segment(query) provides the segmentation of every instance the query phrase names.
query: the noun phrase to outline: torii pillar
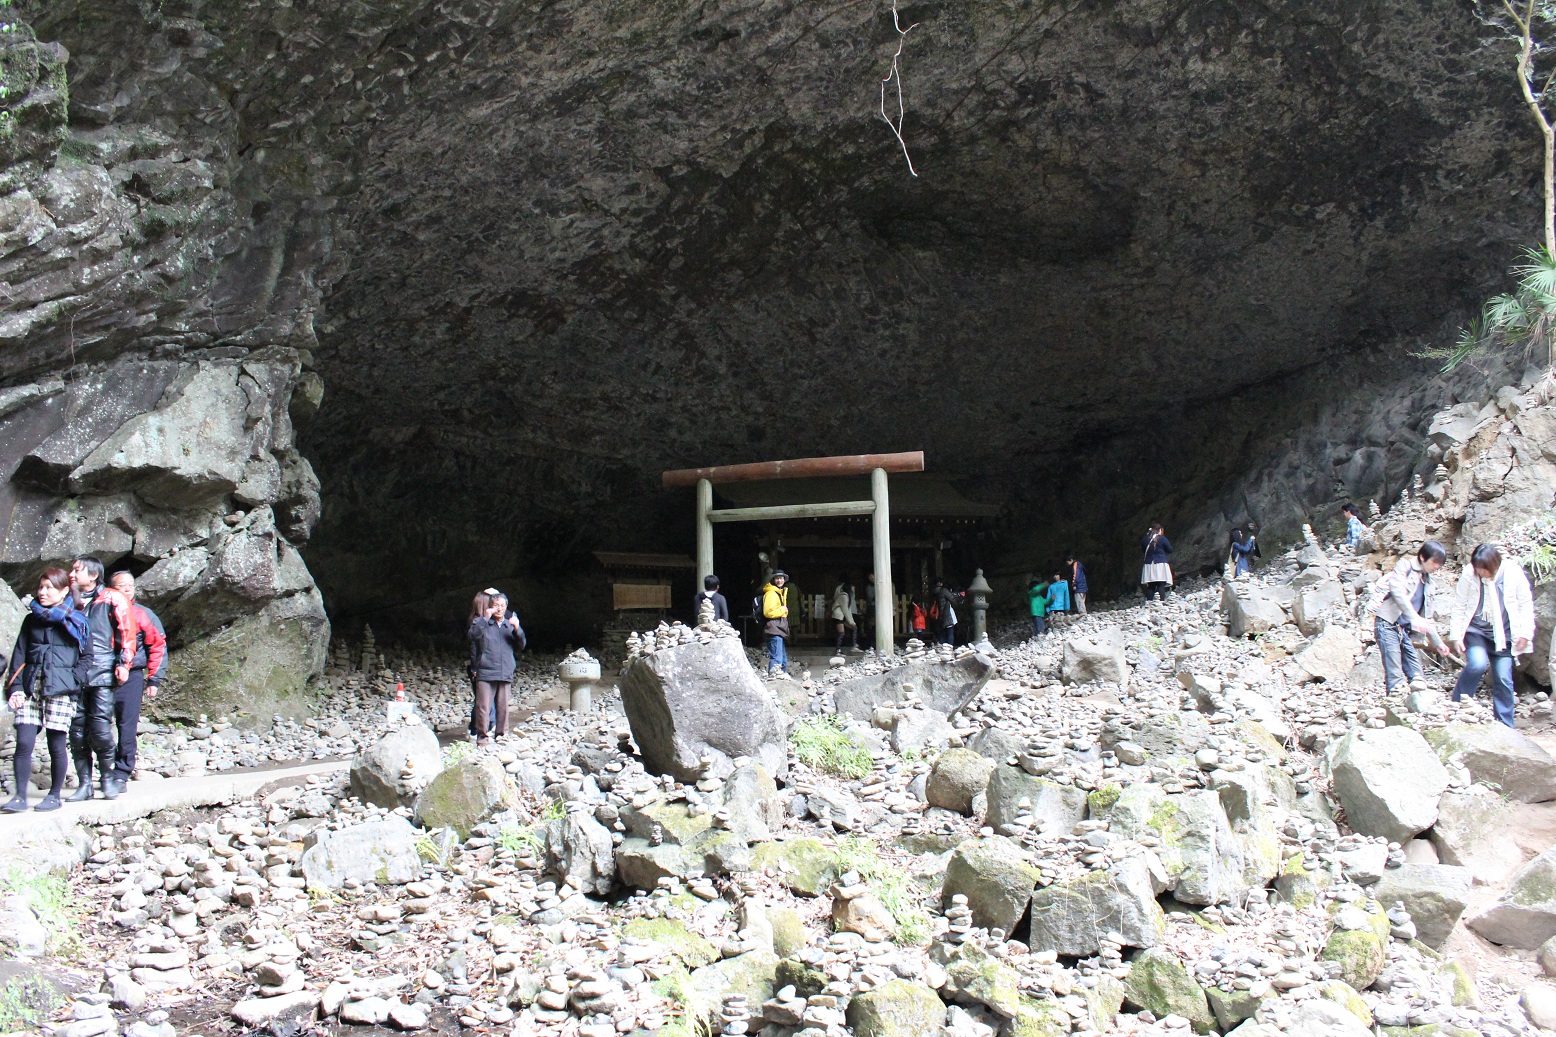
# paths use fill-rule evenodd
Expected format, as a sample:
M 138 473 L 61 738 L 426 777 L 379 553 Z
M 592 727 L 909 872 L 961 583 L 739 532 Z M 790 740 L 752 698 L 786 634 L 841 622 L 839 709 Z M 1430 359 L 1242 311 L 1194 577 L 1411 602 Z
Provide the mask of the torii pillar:
M 893 653 L 892 605 L 894 596 L 891 572 L 888 472 L 923 472 L 924 458 L 922 451 L 899 453 L 824 457 L 667 471 L 661 476 L 664 487 L 696 486 L 696 559 L 698 584 L 713 571 L 713 523 L 720 522 L 868 515 L 872 516 L 872 541 L 876 588 L 875 627 L 877 652 Z M 719 483 L 833 476 L 866 475 L 871 477 L 871 500 L 713 510 L 712 485 Z

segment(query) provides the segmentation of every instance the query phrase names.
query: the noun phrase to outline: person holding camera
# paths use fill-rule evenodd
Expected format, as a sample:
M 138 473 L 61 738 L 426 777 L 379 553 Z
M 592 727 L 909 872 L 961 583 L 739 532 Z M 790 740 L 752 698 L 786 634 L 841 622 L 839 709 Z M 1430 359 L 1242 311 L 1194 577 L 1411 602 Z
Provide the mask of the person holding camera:
M 477 744 L 483 746 L 492 744 L 493 709 L 495 708 L 495 735 L 501 737 L 507 734 L 510 687 L 517 663 L 516 654 L 526 646 L 527 640 L 517 616 L 507 613 L 507 596 L 498 592 L 489 594 L 486 606 L 471 622 L 468 631 L 470 646 L 470 666 L 475 692 L 474 722 Z
M 50 567 L 40 576 L 36 599 L 27 599 L 28 614 L 24 618 L 7 671 L 6 680 L 8 704 L 15 716 L 16 744 L 13 763 L 17 794 L 0 808 L 10 814 L 28 810 L 28 789 L 37 734 L 45 730 L 50 753 L 51 790 L 33 809 L 44 812 L 59 809 L 70 758 L 68 734 L 78 709 L 79 683 L 76 669 L 82 645 L 90 638 L 87 616 L 72 604 L 69 574 L 62 568 Z

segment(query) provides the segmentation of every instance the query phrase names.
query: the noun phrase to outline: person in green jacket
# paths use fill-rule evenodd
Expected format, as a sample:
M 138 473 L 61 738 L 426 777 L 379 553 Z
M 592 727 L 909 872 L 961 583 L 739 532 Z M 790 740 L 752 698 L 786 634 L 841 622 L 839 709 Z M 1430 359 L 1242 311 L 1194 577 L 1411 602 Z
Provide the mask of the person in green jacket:
M 1029 602 L 1034 632 L 1034 636 L 1040 636 L 1044 634 L 1046 628 L 1045 619 L 1048 608 L 1048 585 L 1040 580 L 1033 580 L 1028 589 Z

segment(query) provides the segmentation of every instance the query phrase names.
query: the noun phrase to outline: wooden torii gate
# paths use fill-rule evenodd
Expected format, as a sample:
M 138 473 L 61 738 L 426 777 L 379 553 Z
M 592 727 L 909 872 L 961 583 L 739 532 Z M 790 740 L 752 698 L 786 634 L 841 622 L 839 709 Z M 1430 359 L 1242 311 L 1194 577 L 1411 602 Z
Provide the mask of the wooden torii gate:
M 667 471 L 662 474 L 662 485 L 668 488 L 696 486 L 696 557 L 697 585 L 714 570 L 712 523 L 864 515 L 872 515 L 872 540 L 876 587 L 875 622 L 877 651 L 889 655 L 893 650 L 891 553 L 888 474 L 924 471 L 923 451 L 811 458 Z M 871 478 L 871 500 L 866 500 L 759 507 L 712 509 L 713 484 L 815 477 L 861 475 L 868 473 Z

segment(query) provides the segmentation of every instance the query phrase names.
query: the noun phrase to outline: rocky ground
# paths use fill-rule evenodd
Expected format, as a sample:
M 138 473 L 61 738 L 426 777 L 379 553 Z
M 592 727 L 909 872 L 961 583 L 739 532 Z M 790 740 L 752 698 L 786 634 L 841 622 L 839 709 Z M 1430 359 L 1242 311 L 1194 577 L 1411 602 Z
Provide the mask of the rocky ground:
M 910 649 L 891 666 L 871 656 L 794 682 L 760 681 L 728 627 L 666 628 L 634 640 L 621 675 L 590 712 L 538 711 L 490 749 L 440 744 L 431 726 L 461 725 L 467 705 L 456 667 L 385 667 L 374 649 L 331 660 L 336 694 L 320 719 L 229 742 L 219 719 L 147 755 L 200 753 L 212 769 L 267 758 L 358 754 L 349 774 L 282 783 L 241 804 L 96 828 L 90 858 L 62 889 L 13 881 L 0 935 L 50 981 L 0 990 L 0 1009 L 18 1029 L 26 1011 L 64 1037 L 390 1029 L 599 1037 L 642 1030 L 778 1037 L 907 1037 L 923 1031 L 969 1037 L 1160 1033 L 1498 1035 L 1556 1026 L 1556 990 L 1540 979 L 1556 929 L 1556 774 L 1548 695 L 1533 686 L 1519 704 L 1519 734 L 1491 725 L 1484 702 L 1446 703 L 1452 671 L 1438 666 L 1408 698 L 1385 698 L 1368 626 L 1356 614 L 1378 572 L 1363 559 L 1309 544 L 1246 581 L 1185 584 L 1169 603 L 1123 603 L 1031 640 L 1012 627 L 984 652 Z M 537 669 L 524 676 L 532 699 L 555 697 L 561 686 Z M 413 712 L 383 704 L 402 680 Z

